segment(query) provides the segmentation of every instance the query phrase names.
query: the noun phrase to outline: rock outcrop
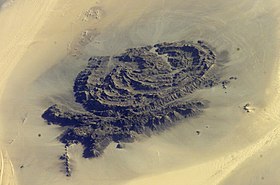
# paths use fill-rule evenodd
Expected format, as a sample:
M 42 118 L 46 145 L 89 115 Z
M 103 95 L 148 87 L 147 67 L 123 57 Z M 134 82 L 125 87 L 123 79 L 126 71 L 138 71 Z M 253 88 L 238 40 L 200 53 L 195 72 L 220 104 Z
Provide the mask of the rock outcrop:
M 84 111 L 75 111 L 70 108 L 63 105 L 54 105 L 50 107 L 43 113 L 42 117 L 50 124 L 56 124 L 68 128 L 60 137 L 60 141 L 68 146 L 74 143 L 81 143 L 84 147 L 84 151 L 83 156 L 87 158 L 100 156 L 108 145 L 112 142 L 133 142 L 138 135 L 145 135 L 149 136 L 153 133 L 163 131 L 179 122 L 178 121 L 188 117 L 198 115 L 207 105 L 207 101 L 199 99 L 191 99 L 189 95 L 199 89 L 209 88 L 220 83 L 219 77 L 212 71 L 215 67 L 216 55 L 204 42 L 198 41 L 197 43 L 182 41 L 180 42 L 166 43 L 166 42 L 150 46 L 128 49 L 120 55 L 116 56 L 107 56 L 91 57 L 88 62 L 88 66 L 78 74 L 74 84 L 73 90 L 76 100 L 76 102 L 83 105 Z

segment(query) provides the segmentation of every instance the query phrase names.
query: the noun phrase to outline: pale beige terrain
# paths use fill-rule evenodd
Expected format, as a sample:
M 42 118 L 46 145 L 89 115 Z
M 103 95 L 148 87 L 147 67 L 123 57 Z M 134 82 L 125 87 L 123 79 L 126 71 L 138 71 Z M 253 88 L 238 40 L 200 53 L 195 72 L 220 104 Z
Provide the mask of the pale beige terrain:
M 217 0 L 176 0 L 172 1 L 158 0 L 103 0 L 98 1 L 88 0 L 75 1 L 71 0 L 17 0 L 8 2 L 0 8 L 0 138 L 1 143 L 0 174 L 0 185 L 14 184 L 23 185 L 61 185 L 65 184 L 102 185 L 217 185 L 273 185 L 280 184 L 280 125 L 280 102 L 279 29 L 280 3 L 276 0 L 235 0 L 231 1 Z M 232 76 L 239 77 L 224 89 L 220 86 L 200 91 L 192 96 L 201 97 L 210 100 L 210 105 L 201 116 L 183 121 L 178 126 L 150 138 L 145 138 L 135 143 L 127 144 L 124 150 L 117 150 L 114 143 L 108 147 L 102 157 L 97 159 L 83 159 L 81 153 L 81 146 L 74 146 L 69 148 L 70 161 L 73 168 L 73 174 L 70 178 L 64 175 L 62 161 L 57 160 L 64 150 L 64 146 L 56 139 L 62 132 L 62 128 L 47 125 L 41 117 L 42 112 L 55 102 L 73 103 L 72 87 L 75 76 L 85 65 L 88 58 L 93 55 L 109 55 L 121 53 L 127 48 L 147 45 L 165 41 L 178 41 L 181 40 L 205 40 L 219 52 L 227 51 L 230 55 L 221 76 L 226 79 Z M 243 105 L 250 103 L 250 112 L 243 111 Z M 200 136 L 195 132 L 200 131 Z

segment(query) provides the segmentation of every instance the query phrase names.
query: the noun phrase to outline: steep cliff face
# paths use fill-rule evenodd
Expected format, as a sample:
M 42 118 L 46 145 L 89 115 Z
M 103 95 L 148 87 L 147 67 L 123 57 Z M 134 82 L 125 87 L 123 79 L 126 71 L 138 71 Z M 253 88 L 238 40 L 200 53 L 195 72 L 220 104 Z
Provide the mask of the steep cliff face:
M 60 141 L 68 145 L 75 143 L 81 143 L 84 147 L 84 157 L 97 157 L 101 155 L 106 147 L 112 142 L 133 142 L 136 136 L 143 134 L 150 136 L 154 132 L 158 132 L 163 131 L 167 128 L 175 125 L 178 121 L 191 116 L 197 115 L 208 105 L 206 100 L 191 99 L 187 96 L 199 89 L 208 88 L 216 85 L 220 83 L 219 77 L 213 73 L 208 72 L 215 67 L 216 55 L 204 42 L 200 41 L 196 43 L 191 42 L 181 41 L 182 42 L 162 43 L 151 46 L 127 49 L 124 53 L 117 56 L 107 56 L 91 57 L 86 68 L 78 74 L 74 84 L 73 90 L 77 103 L 83 104 L 84 112 L 77 112 L 68 107 L 61 105 L 54 105 L 50 107 L 44 112 L 42 116 L 48 123 L 57 124 L 61 126 L 67 126 L 67 130 L 60 136 Z

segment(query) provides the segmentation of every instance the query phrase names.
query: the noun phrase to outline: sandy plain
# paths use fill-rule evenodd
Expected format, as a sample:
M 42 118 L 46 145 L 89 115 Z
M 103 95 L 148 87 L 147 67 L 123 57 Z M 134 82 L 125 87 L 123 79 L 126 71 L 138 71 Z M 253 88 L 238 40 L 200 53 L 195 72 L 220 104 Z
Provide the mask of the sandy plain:
M 233 1 L 182 0 L 170 1 L 159 0 L 149 1 L 108 0 L 100 1 L 81 1 L 59 0 L 43 1 L 39 0 L 29 1 L 12 1 L 0 10 L 0 22 L 3 26 L 0 31 L 0 73 L 1 169 L 0 184 L 49 185 L 75 184 L 124 185 L 155 185 L 159 184 L 194 185 L 215 185 L 258 184 L 271 185 L 280 184 L 279 171 L 280 144 L 279 109 L 280 76 L 279 71 L 279 2 L 274 0 L 264 1 L 259 0 Z M 238 79 L 224 89 L 220 86 L 200 91 L 194 95 L 208 99 L 211 103 L 205 113 L 197 118 L 184 121 L 179 125 L 161 134 L 127 145 L 126 150 L 116 150 L 113 143 L 101 158 L 88 160 L 81 157 L 81 146 L 70 147 L 71 163 L 73 167 L 73 177 L 65 177 L 62 165 L 58 158 L 63 152 L 63 145 L 56 140 L 63 130 L 55 126 L 48 126 L 41 118 L 42 111 L 55 102 L 73 103 L 72 90 L 73 80 L 77 74 L 85 65 L 88 58 L 93 55 L 106 55 L 117 54 L 130 47 L 136 47 L 164 41 L 177 41 L 180 40 L 204 40 L 211 44 L 218 51 L 228 51 L 229 58 L 224 59 L 226 67 L 222 73 L 224 78 L 237 75 Z M 249 102 L 253 110 L 247 114 L 242 107 Z M 195 134 L 199 130 L 201 135 Z

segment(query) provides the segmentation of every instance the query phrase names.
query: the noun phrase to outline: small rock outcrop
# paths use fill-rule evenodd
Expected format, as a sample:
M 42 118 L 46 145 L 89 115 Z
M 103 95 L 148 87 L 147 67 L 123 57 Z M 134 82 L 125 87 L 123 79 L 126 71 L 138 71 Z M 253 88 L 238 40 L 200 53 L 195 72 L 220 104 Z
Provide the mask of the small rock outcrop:
M 123 143 L 118 143 L 116 147 L 118 149 L 124 149 L 125 148 L 125 144 Z
M 70 177 L 72 173 L 70 165 L 70 158 L 68 152 L 68 145 L 65 145 L 65 152 L 64 154 L 60 156 L 60 160 L 65 161 L 63 162 L 64 166 L 65 174 L 67 177 Z
M 248 103 L 243 106 L 243 110 L 248 113 L 255 111 L 253 110 L 255 109 L 251 106 L 252 105 Z
M 66 145 L 81 143 L 84 147 L 83 156 L 87 158 L 96 157 L 100 156 L 111 142 L 122 143 L 133 142 L 138 135 L 145 135 L 150 136 L 152 133 L 164 131 L 168 128 L 177 124 L 179 120 L 200 114 L 203 109 L 207 107 L 207 101 L 199 99 L 192 99 L 188 96 L 197 90 L 205 88 L 209 88 L 221 83 L 219 77 L 212 71 L 215 70 L 216 55 L 204 42 L 198 41 L 197 43 L 182 41 L 169 43 L 165 42 L 152 46 L 148 46 L 128 49 L 123 53 L 117 56 L 96 56 L 89 59 L 87 67 L 79 73 L 74 83 L 73 92 L 77 102 L 83 106 L 84 111 L 77 111 L 64 105 L 53 105 L 46 110 L 42 116 L 49 124 L 55 124 L 67 128 L 60 138 L 60 141 Z

